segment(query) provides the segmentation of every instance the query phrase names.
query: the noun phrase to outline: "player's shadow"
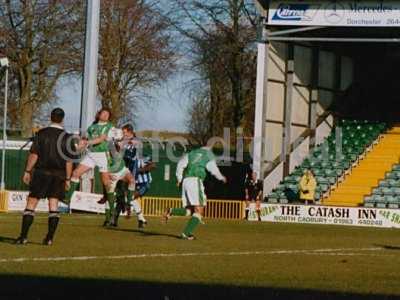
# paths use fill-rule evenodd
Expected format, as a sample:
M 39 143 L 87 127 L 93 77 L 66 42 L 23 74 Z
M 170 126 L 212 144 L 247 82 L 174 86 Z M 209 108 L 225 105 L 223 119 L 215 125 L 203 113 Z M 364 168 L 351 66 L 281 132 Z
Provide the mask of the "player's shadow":
M 109 230 L 124 232 L 137 233 L 142 235 L 143 236 L 161 236 L 173 238 L 178 239 L 180 239 L 180 236 L 178 235 L 169 234 L 151 231 L 135 229 L 114 228 L 109 228 Z
M 17 239 L 15 238 L 0 236 L 0 243 L 11 244 L 15 245 L 15 243 Z M 42 243 L 36 242 L 28 241 L 28 244 L 37 245 L 42 245 Z
M 374 246 L 383 248 L 383 249 L 387 250 L 391 250 L 400 251 L 400 246 L 385 245 L 379 244 L 374 244 Z
M 0 243 L 13 244 L 15 244 L 16 238 L 15 238 L 0 236 Z

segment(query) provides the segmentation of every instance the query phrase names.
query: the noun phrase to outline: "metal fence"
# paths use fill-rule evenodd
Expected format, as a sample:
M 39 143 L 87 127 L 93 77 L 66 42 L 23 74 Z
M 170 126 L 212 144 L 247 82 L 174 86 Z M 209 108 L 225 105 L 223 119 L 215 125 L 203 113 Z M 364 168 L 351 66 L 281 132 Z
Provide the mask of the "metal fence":
M 207 200 L 207 205 L 204 212 L 204 217 L 206 218 L 217 219 L 238 220 L 243 218 L 244 216 L 245 203 L 243 201 L 231 200 Z M 150 216 L 161 216 L 165 212 L 167 208 L 176 208 L 182 206 L 182 202 L 180 198 L 152 197 L 145 197 L 141 199 L 142 209 L 145 215 Z
M 8 192 L 5 190 L 1 190 L 0 193 L 0 212 L 7 212 L 8 208 Z

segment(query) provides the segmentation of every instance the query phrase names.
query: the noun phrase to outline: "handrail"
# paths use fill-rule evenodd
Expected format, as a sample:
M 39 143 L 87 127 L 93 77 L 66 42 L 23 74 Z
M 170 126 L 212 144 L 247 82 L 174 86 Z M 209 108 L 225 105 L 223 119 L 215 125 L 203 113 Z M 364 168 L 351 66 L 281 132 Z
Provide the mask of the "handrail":
M 290 153 L 292 153 L 299 145 L 300 147 L 300 142 L 307 138 L 311 136 L 312 130 L 308 128 L 303 131 L 303 132 L 290 146 Z M 275 168 L 283 161 L 281 156 L 283 155 L 279 154 L 272 162 L 265 162 L 269 163 L 269 166 L 267 166 L 267 169 L 264 175 L 264 179 L 265 178 L 272 173 Z M 323 123 L 331 114 L 331 112 L 326 110 L 323 114 L 318 117 L 317 122 L 317 127 Z

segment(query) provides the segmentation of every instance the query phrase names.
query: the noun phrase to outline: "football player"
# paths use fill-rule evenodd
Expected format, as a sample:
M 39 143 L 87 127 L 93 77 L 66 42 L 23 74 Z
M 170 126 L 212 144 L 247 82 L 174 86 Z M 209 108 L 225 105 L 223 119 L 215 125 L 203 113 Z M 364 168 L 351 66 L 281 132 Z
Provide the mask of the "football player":
M 93 169 L 97 166 L 100 172 L 103 185 L 107 187 L 110 185 L 110 174 L 108 170 L 108 158 L 107 156 L 109 152 L 108 141 L 110 139 L 109 135 L 113 132 L 114 127 L 110 121 L 111 115 L 110 109 L 103 108 L 96 114 L 96 118 L 93 124 L 87 130 L 88 139 L 87 144 L 87 151 L 83 159 L 78 166 L 73 172 L 69 189 L 64 199 L 69 202 L 74 192 L 79 187 L 79 180 L 82 175 L 91 169 Z M 115 202 L 115 195 L 111 194 L 106 194 L 112 208 Z
M 208 171 L 219 180 L 225 183 L 227 182 L 226 177 L 222 175 L 216 163 L 214 155 L 209 147 L 200 147 L 202 148 L 192 150 L 188 154 L 184 155 L 178 163 L 176 173 L 177 181 L 177 185 L 182 187 L 182 208 L 169 208 L 163 216 L 166 223 L 171 216 L 181 216 L 192 215 L 186 226 L 181 234 L 181 238 L 187 240 L 193 240 L 194 238 L 193 233 L 195 229 L 202 221 L 202 217 L 206 203 L 206 197 L 203 182 L 206 176 L 206 171 Z

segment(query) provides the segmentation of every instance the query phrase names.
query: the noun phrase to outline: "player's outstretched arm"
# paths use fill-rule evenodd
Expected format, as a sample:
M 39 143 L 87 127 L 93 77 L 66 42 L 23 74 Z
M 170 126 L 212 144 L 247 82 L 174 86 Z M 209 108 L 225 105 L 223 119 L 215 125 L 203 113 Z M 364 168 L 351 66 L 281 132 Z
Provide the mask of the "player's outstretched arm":
M 187 166 L 189 162 L 187 153 L 179 160 L 176 171 L 176 175 L 178 183 L 179 185 L 182 181 L 183 177 L 183 172 L 184 170 Z
M 225 184 L 227 181 L 227 180 L 225 176 L 221 174 L 221 173 L 217 165 L 215 160 L 212 160 L 207 163 L 206 168 L 211 174 L 219 180 L 224 182 Z

